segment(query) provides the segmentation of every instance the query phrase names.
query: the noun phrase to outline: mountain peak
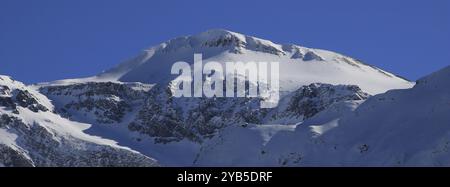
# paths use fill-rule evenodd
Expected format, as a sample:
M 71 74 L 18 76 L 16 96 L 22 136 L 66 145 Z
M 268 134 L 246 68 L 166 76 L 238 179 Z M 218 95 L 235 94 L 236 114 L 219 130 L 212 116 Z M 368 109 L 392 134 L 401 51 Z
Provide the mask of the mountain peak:
M 160 45 L 164 52 L 174 52 L 185 49 L 193 49 L 197 51 L 200 51 L 206 48 L 217 49 L 224 51 L 228 51 L 236 54 L 245 52 L 245 50 L 255 51 L 274 54 L 277 55 L 281 55 L 285 54 L 282 45 L 273 43 L 273 42 L 259 38 L 223 29 L 212 29 L 197 34 L 183 37 L 179 37 L 168 41 Z
M 202 47 L 224 47 L 228 46 L 235 47 L 244 47 L 246 43 L 246 38 L 249 37 L 242 34 L 230 31 L 223 29 L 212 29 L 189 37 L 191 40 L 198 41 Z
M 210 29 L 195 35 L 193 36 L 202 37 L 200 36 L 207 37 L 217 37 L 232 36 L 239 37 L 244 40 L 245 40 L 245 35 L 240 33 L 239 33 L 224 29 L 220 29 L 220 28 L 218 29 Z
M 92 78 L 80 80 L 81 82 L 90 81 L 106 81 L 139 82 L 150 84 L 162 84 L 172 80 L 175 76 L 170 73 L 172 64 L 179 61 L 183 61 L 193 65 L 193 54 L 201 53 L 203 61 L 230 62 L 280 62 L 280 89 L 287 92 L 295 90 L 301 86 L 313 83 L 344 84 L 357 85 L 365 91 L 371 94 L 382 93 L 390 89 L 410 88 L 413 84 L 394 75 L 373 66 L 364 64 L 357 60 L 331 51 L 309 48 L 291 44 L 277 44 L 267 40 L 223 29 L 212 29 L 197 34 L 175 38 L 148 49 L 138 56 Z M 360 79 L 354 77 L 365 77 Z

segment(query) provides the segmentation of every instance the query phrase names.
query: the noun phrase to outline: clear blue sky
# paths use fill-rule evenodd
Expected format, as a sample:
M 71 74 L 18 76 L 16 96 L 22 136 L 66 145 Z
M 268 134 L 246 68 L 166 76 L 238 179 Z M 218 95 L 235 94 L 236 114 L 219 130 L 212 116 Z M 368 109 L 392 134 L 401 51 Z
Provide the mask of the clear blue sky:
M 159 1 L 119 0 L 0 0 L 0 74 L 10 75 L 19 80 L 29 83 L 94 75 L 115 65 L 120 62 L 137 54 L 143 49 L 178 36 L 194 34 L 213 28 L 222 28 L 271 40 L 277 43 L 292 43 L 310 47 L 326 49 L 342 53 L 362 60 L 368 63 L 413 80 L 446 66 L 450 64 L 450 4 L 448 0 L 380 0 L 368 1 L 354 0 L 264 1 L 260 0 L 250 1 L 236 0 L 219 1 L 201 0 L 203 1 L 169 0 Z

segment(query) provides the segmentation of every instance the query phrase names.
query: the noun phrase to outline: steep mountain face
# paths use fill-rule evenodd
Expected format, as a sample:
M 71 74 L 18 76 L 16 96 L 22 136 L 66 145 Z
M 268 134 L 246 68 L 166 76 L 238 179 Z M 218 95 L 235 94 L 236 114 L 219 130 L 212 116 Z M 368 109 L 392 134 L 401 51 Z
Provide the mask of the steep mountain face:
M 0 165 L 5 166 L 157 166 L 156 161 L 135 151 L 130 150 L 129 148 L 118 146 L 114 141 L 88 135 L 82 132 L 85 129 L 91 125 L 73 122 L 63 118 L 57 114 L 53 113 L 54 107 L 46 97 L 21 83 L 13 80 L 5 76 L 0 76 Z
M 298 122 L 310 117 L 332 104 L 336 102 L 351 100 L 365 100 L 369 95 L 363 92 L 356 86 L 346 86 L 342 85 L 336 86 L 324 84 L 313 84 L 308 86 L 304 86 L 290 95 L 283 98 L 284 103 L 275 109 L 265 109 L 259 107 L 259 98 L 177 98 L 171 97 L 170 93 L 155 89 L 150 91 L 159 97 L 150 97 L 135 120 L 129 124 L 129 129 L 135 131 L 147 134 L 153 137 L 166 137 L 183 139 L 187 138 L 194 141 L 201 141 L 205 137 L 210 137 L 222 128 L 233 124 L 242 123 L 264 124 L 275 121 L 279 122 L 283 120 L 285 124 Z
M 90 122 L 95 124 L 91 133 L 119 141 L 120 144 L 125 145 L 144 153 L 149 156 L 160 155 L 155 158 L 163 160 L 162 164 L 169 165 L 189 165 L 201 163 L 200 150 L 206 151 L 210 141 L 215 142 L 216 137 L 223 137 L 229 128 L 254 127 L 262 131 L 269 130 L 272 135 L 278 132 L 277 129 L 286 130 L 295 128 L 295 124 L 310 118 L 320 112 L 341 102 L 362 102 L 370 96 L 356 86 L 348 85 L 313 84 L 304 86 L 282 98 L 278 107 L 269 109 L 260 109 L 259 104 L 259 98 L 175 98 L 167 87 L 153 86 L 150 90 L 133 88 L 136 84 L 126 83 L 96 82 L 98 83 L 79 83 L 71 85 L 41 87 L 40 91 L 57 103 L 55 110 L 60 111 L 64 114 L 68 113 L 73 114 L 70 119 L 83 122 Z M 105 120 L 104 115 L 97 115 L 109 111 L 114 111 L 117 107 L 117 101 L 125 102 L 124 106 L 131 106 L 129 110 L 117 110 L 121 111 L 128 111 L 127 115 L 112 123 L 106 122 L 113 119 Z M 187 148 L 179 148 L 188 141 L 197 146 L 187 146 L 189 150 L 182 153 L 188 158 L 181 163 L 176 163 L 164 157 L 177 157 L 182 150 Z M 103 105 L 105 99 L 113 104 Z M 137 98 L 137 102 L 133 104 L 133 98 Z M 71 108 L 74 104 L 78 108 Z M 161 151 L 158 146 L 164 147 Z M 150 86 L 141 86 L 138 88 Z
M 142 104 L 148 96 L 147 92 L 153 86 L 139 83 L 123 83 L 101 82 L 90 82 L 83 84 L 75 84 L 59 86 L 53 86 L 43 87 L 40 91 L 51 99 L 53 103 L 57 106 L 57 111 L 64 116 L 71 119 L 88 123 L 101 124 L 111 124 L 120 123 L 125 120 L 128 114 L 133 113 L 134 109 L 142 105 Z
M 277 109 L 275 109 L 276 112 L 269 121 L 265 121 L 265 123 L 272 122 L 276 122 L 284 124 L 290 124 L 297 123 L 314 116 L 318 113 L 328 108 L 333 104 L 345 101 L 363 101 L 370 97 L 371 95 L 364 92 L 357 86 L 353 85 L 335 85 L 316 83 L 305 86 L 303 86 L 297 90 L 291 93 L 282 99 L 280 104 Z
M 336 102 L 368 99 L 370 95 L 362 91 L 357 86 L 347 85 L 333 85 L 317 83 L 302 87 L 281 99 L 281 103 L 278 107 L 271 109 L 260 108 L 259 104 L 260 98 L 174 98 L 169 88 L 154 86 L 149 90 L 133 89 L 131 84 L 104 82 L 96 83 L 81 83 L 72 85 L 43 87 L 39 89 L 56 103 L 57 111 L 70 119 L 88 123 L 101 124 L 121 124 L 130 130 L 156 138 L 161 142 L 178 141 L 185 138 L 193 141 L 201 142 L 203 138 L 211 137 L 220 129 L 231 124 L 242 123 L 252 123 L 256 124 L 275 123 L 288 124 L 297 123 L 313 116 Z

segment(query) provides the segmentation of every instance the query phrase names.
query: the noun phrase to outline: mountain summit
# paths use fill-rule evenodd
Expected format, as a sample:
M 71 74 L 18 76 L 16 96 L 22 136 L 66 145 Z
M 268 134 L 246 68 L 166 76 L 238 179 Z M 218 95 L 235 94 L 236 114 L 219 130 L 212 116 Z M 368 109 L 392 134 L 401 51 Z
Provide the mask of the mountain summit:
M 289 44 L 278 44 L 267 40 L 222 29 L 214 29 L 190 36 L 179 37 L 149 48 L 130 60 L 124 62 L 113 68 L 93 77 L 81 80 L 88 81 L 106 81 L 139 82 L 152 84 L 165 83 L 175 78 L 170 72 L 172 64 L 178 61 L 184 61 L 192 64 L 194 53 L 201 53 L 204 61 L 229 62 L 280 62 L 280 72 L 279 72 L 281 91 L 289 92 L 297 89 L 302 86 L 318 82 L 332 84 L 345 84 L 358 85 L 362 90 L 371 94 L 379 94 L 391 89 L 400 89 L 413 87 L 412 83 L 395 75 L 347 56 L 325 50 L 315 49 Z M 81 79 L 61 81 L 60 82 L 77 82 Z

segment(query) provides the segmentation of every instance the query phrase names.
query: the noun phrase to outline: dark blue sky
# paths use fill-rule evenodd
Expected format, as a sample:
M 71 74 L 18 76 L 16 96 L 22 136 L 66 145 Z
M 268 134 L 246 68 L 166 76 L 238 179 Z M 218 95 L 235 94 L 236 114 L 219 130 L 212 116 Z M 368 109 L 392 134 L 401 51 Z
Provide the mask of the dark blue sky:
M 222 28 L 271 40 L 277 43 L 292 43 L 310 47 L 326 49 L 342 53 L 359 59 L 410 79 L 414 80 L 450 64 L 450 4 L 448 0 L 388 0 L 364 1 L 359 0 L 267 1 L 258 0 L 252 1 L 216 1 L 204 0 L 200 1 L 172 0 L 157 1 L 119 0 L 0 0 L 0 74 L 10 75 L 19 80 L 30 83 L 93 75 L 137 54 L 143 49 L 178 36 L 194 34 L 213 28 Z

